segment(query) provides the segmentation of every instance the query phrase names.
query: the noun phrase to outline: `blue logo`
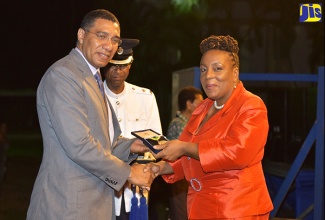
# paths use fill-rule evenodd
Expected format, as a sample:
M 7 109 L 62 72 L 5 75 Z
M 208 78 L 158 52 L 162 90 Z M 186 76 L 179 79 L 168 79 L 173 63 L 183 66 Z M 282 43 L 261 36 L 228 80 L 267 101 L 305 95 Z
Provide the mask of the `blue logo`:
M 306 3 L 308 4 L 300 4 L 300 17 L 299 21 L 302 22 L 321 22 L 322 20 L 322 7 L 321 9 L 322 4 Z

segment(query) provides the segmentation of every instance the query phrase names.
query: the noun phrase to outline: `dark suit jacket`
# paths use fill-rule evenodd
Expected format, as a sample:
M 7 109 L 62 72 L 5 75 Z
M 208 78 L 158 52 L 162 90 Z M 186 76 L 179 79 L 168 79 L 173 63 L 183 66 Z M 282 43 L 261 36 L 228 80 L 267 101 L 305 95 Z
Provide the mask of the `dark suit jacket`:
M 37 92 L 37 108 L 44 146 L 43 158 L 32 194 L 27 219 L 56 219 L 79 219 L 115 219 L 114 204 L 114 189 L 119 190 L 127 179 L 131 171 L 127 162 L 130 154 L 129 146 L 133 140 L 119 139 L 120 131 L 115 115 L 113 115 L 113 122 L 108 122 L 107 111 L 104 102 L 96 81 L 86 62 L 77 50 L 73 49 L 70 54 L 53 64 L 47 71 L 40 82 Z M 114 123 L 114 145 L 110 145 L 108 123 Z

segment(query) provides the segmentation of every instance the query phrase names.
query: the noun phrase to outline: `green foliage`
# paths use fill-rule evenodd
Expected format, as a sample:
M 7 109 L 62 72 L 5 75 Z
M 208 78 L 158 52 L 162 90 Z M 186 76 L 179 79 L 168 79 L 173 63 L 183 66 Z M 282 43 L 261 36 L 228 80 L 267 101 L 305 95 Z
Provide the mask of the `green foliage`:
M 182 12 L 184 12 L 191 11 L 191 10 L 194 5 L 198 5 L 198 0 L 171 0 L 171 2 L 175 7 L 178 10 Z

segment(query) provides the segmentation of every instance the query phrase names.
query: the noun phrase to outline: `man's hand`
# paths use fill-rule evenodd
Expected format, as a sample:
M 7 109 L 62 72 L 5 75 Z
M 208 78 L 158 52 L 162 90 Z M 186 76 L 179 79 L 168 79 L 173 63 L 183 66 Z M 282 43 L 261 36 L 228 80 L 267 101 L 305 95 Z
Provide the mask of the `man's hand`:
M 148 172 L 144 172 L 145 165 L 143 164 L 138 164 L 136 163 L 131 166 L 131 172 L 129 177 L 128 180 L 131 184 L 138 185 L 138 186 L 147 190 L 150 190 L 150 187 L 155 177 L 156 177 L 153 171 L 149 170 L 146 171 Z
M 142 140 L 138 139 L 137 139 L 131 144 L 130 149 L 131 153 L 142 153 L 149 152 L 149 149 L 144 145 Z

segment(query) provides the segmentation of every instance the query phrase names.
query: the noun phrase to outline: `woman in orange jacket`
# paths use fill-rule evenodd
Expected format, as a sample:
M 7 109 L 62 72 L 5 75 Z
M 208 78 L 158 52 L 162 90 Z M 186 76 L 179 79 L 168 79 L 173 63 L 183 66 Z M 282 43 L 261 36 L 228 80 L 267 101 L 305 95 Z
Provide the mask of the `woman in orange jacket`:
M 208 98 L 203 101 L 193 113 L 179 140 L 173 140 L 154 148 L 163 150 L 154 156 L 158 158 L 162 158 L 161 162 L 148 164 L 147 169 L 152 169 L 157 175 L 161 175 L 167 183 L 173 183 L 184 178 L 189 182 L 187 205 L 189 219 L 238 219 L 245 220 L 252 219 L 265 220 L 269 219 L 269 214 L 273 207 L 266 185 L 261 162 L 264 155 L 264 148 L 268 133 L 268 125 L 267 110 L 262 99 L 246 90 L 239 78 L 239 62 L 238 53 L 239 49 L 237 41 L 229 36 L 211 36 L 201 42 L 200 49 L 203 55 L 200 62 L 201 84 Z

